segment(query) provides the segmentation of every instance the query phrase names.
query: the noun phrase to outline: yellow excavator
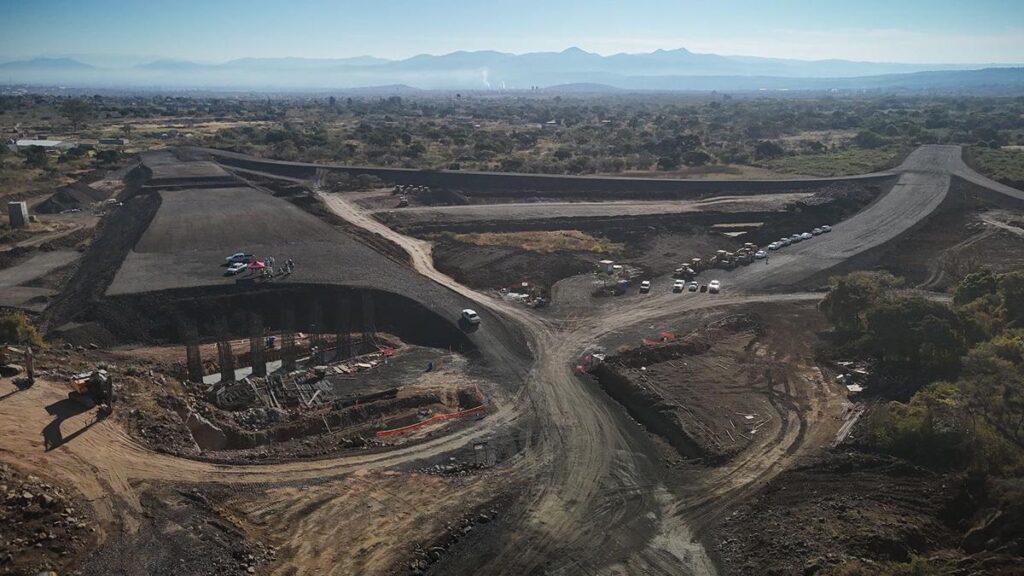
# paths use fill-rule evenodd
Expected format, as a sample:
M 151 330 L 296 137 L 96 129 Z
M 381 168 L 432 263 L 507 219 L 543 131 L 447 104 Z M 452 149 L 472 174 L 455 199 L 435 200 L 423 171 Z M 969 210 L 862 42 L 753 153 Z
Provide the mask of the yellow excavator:
M 77 374 L 72 376 L 70 398 L 81 403 L 87 407 L 97 406 L 101 414 L 108 414 L 112 411 L 114 399 L 113 382 L 111 377 L 106 370 L 101 369 Z

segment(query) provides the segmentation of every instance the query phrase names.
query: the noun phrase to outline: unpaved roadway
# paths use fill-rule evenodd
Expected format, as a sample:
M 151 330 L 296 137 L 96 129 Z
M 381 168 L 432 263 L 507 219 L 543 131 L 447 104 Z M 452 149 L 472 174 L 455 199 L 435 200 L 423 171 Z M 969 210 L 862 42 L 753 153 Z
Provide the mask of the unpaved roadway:
M 0 402 L 0 452 L 4 459 L 74 486 L 95 505 L 101 528 L 125 530 L 136 526 L 141 511 L 137 491 L 147 481 L 241 484 L 313 480 L 402 464 L 443 454 L 481 438 L 495 436 L 519 426 L 530 426 L 530 444 L 508 470 L 531 480 L 531 486 L 510 518 L 503 546 L 477 560 L 476 573 L 525 574 L 542 567 L 547 572 L 573 574 L 620 572 L 650 574 L 713 574 L 714 568 L 700 545 L 692 541 L 693 529 L 752 492 L 803 454 L 825 444 L 826 421 L 840 408 L 841 397 L 825 382 L 809 378 L 802 393 L 813 400 L 809 411 L 784 415 L 795 420 L 780 437 L 756 446 L 722 467 L 712 469 L 690 489 L 680 493 L 664 482 L 649 438 L 601 391 L 571 373 L 576 356 L 606 335 L 627 326 L 649 324 L 694 310 L 767 301 L 814 300 L 817 294 L 754 294 L 760 283 L 780 284 L 826 270 L 840 260 L 883 244 L 932 214 L 948 192 L 951 173 L 962 170 L 957 148 L 924 147 L 900 167 L 898 188 L 852 219 L 837 226 L 830 239 L 818 238 L 761 268 L 748 266 L 722 294 L 685 297 L 664 293 L 569 319 L 541 319 L 528 311 L 475 293 L 433 268 L 428 243 L 392 232 L 342 196 L 326 196 L 330 209 L 350 222 L 391 239 L 410 252 L 416 271 L 516 324 L 528 337 L 536 359 L 517 398 L 502 398 L 494 413 L 475 426 L 416 445 L 382 453 L 262 466 L 217 465 L 153 453 L 132 440 L 113 420 L 90 425 L 91 413 L 74 416 L 63 422 L 64 434 L 82 434 L 48 453 L 38 432 L 53 420 L 41 409 L 65 396 L 61 383 L 42 382 L 28 391 L 17 392 Z
M 523 220 L 540 220 L 554 218 L 587 218 L 676 214 L 710 211 L 723 212 L 772 212 L 781 210 L 786 204 L 809 197 L 812 193 L 783 193 L 749 196 L 718 196 L 703 200 L 576 202 L 548 202 L 481 204 L 450 206 L 420 206 L 397 209 L 380 209 L 373 212 L 390 223 L 408 226 L 442 223 L 464 223 L 482 221 Z

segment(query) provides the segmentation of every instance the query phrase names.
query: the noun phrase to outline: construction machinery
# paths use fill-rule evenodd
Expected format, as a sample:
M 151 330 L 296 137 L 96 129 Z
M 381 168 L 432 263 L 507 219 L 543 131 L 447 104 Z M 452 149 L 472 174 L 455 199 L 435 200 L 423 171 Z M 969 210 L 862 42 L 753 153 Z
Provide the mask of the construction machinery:
M 113 382 L 111 377 L 106 370 L 99 369 L 89 372 L 85 372 L 74 375 L 71 379 L 71 390 L 68 397 L 88 407 L 98 406 L 101 412 L 108 413 L 112 411 L 114 399 Z

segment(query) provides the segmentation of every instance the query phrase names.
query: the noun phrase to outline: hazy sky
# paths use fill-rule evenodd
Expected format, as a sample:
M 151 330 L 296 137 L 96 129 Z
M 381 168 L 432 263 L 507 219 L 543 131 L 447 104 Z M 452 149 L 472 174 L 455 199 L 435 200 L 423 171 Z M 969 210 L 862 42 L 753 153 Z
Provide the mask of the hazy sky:
M 910 63 L 1024 63 L 1024 0 L 480 0 L 379 0 L 375 1 L 269 0 L 0 0 L 0 60 L 66 54 L 117 55 L 135 59 L 167 58 L 218 61 L 242 57 L 341 57 L 367 54 L 396 59 L 417 54 L 487 49 L 520 53 L 576 46 L 604 54 L 684 47 L 696 52 L 810 59 L 837 58 Z

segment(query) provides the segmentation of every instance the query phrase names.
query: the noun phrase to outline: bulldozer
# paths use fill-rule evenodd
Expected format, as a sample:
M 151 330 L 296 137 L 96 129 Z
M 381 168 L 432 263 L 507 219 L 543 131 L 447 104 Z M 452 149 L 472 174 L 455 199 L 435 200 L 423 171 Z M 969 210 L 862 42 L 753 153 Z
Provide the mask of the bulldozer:
M 108 414 L 112 411 L 114 399 L 113 382 L 111 377 L 107 371 L 102 369 L 89 372 L 84 372 L 71 377 L 71 390 L 68 395 L 69 398 L 78 402 L 89 408 L 97 406 L 101 414 Z

